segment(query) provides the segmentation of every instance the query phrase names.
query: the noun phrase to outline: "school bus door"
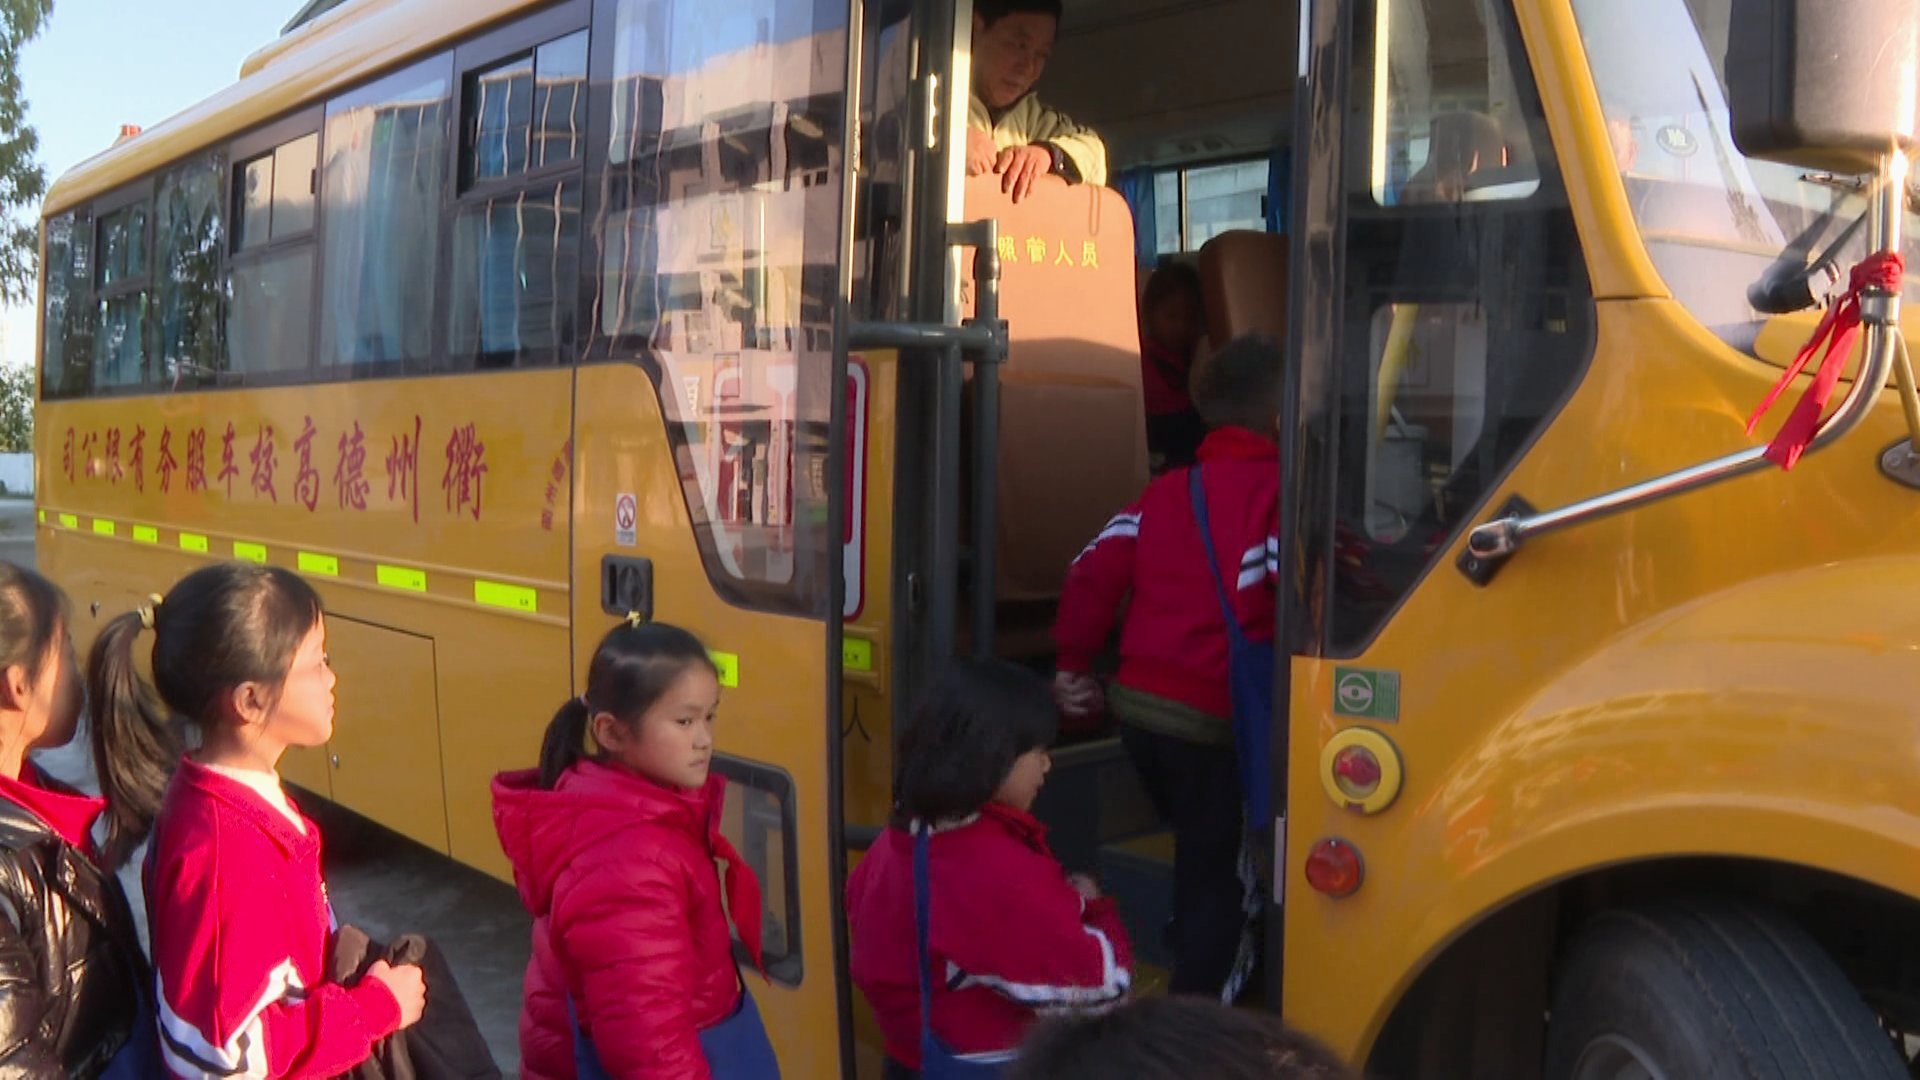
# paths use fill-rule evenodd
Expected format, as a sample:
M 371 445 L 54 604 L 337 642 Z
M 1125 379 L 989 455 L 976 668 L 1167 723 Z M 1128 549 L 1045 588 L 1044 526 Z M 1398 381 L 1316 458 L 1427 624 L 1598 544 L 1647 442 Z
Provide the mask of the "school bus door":
M 835 315 L 845 230 L 849 39 L 859 24 L 854 0 L 604 0 L 596 5 L 590 63 L 589 176 L 582 208 L 582 356 L 576 379 L 574 439 L 555 464 L 556 478 L 571 468 L 574 692 L 580 692 L 595 645 L 608 628 L 629 617 L 679 624 L 699 635 L 713 653 L 723 683 L 715 769 L 730 782 L 722 827 L 755 870 L 764 891 L 765 981 L 742 965 L 786 1075 L 841 1076 L 852 1054 L 839 899 L 844 872 L 838 763 L 841 529 L 845 480 L 844 400 L 847 361 Z

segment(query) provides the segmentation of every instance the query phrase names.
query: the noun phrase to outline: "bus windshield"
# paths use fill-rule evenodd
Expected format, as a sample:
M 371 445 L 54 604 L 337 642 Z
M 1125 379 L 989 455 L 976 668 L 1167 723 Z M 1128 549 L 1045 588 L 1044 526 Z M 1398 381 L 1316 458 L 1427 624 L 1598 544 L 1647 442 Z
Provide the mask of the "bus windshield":
M 1797 266 L 1835 242 L 1867 207 L 1852 178 L 1823 178 L 1793 166 L 1745 158 L 1733 143 L 1723 72 L 1733 0 L 1575 0 L 1574 7 L 1604 112 L 1615 159 L 1625 180 L 1629 201 L 1652 260 L 1676 298 L 1711 331 L 1735 348 L 1757 355 L 1756 342 L 1768 318 L 1749 304 L 1748 287 L 1775 271 L 1779 260 Z M 1842 271 L 1865 255 L 1864 233 L 1854 235 L 1834 253 Z M 1913 221 L 1910 216 L 1905 255 L 1915 260 Z

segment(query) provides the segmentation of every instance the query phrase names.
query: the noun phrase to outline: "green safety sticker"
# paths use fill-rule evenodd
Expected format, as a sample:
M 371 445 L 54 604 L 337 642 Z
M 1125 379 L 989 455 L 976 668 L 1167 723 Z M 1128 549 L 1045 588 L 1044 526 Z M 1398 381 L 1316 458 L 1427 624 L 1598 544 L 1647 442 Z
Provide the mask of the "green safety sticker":
M 303 573 L 334 577 L 339 576 L 339 562 L 338 557 L 301 551 L 297 555 L 297 563 L 299 570 Z
M 843 641 L 843 669 L 859 672 L 871 672 L 873 668 L 873 642 L 858 638 L 846 637 Z
M 740 663 L 738 655 L 710 650 L 709 655 L 716 668 L 719 684 L 724 688 L 738 688 L 740 673 L 739 667 Z
M 427 592 L 427 574 L 421 570 L 382 564 L 376 564 L 376 580 L 381 586 L 408 591 L 422 593 Z
M 93 532 L 98 535 L 107 536 L 116 536 L 116 524 L 111 520 L 95 518 L 93 522 Z
M 178 539 L 179 547 L 183 550 L 204 554 L 208 553 L 210 549 L 208 538 L 204 535 L 188 533 L 181 533 Z
M 474 586 L 475 601 L 484 605 L 528 613 L 536 613 L 538 609 L 538 595 L 535 589 L 519 586 L 476 580 Z
M 157 528 L 149 526 L 135 525 L 131 527 L 133 539 L 137 542 L 147 544 L 157 544 L 159 535 Z
M 77 515 L 65 513 L 59 514 L 59 522 L 62 527 L 69 529 L 77 529 L 79 522 Z
M 47 521 L 47 516 L 46 511 L 42 509 L 37 511 L 37 522 L 44 525 Z
M 262 544 L 238 541 L 234 541 L 232 546 L 234 558 L 263 565 L 268 561 L 267 547 Z
M 1398 672 L 1346 667 L 1338 667 L 1335 672 L 1334 715 L 1392 722 L 1399 720 L 1400 702 L 1400 677 Z

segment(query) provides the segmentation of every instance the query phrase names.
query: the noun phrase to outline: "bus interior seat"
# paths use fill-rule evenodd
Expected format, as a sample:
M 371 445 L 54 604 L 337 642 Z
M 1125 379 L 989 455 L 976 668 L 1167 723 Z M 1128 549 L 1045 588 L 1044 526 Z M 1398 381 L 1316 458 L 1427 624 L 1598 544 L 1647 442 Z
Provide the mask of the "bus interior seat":
M 1052 655 L 1050 629 L 1070 562 L 1115 512 L 1137 499 L 1148 478 L 1137 320 L 1133 224 L 1127 203 L 1114 189 L 1044 180 L 1017 205 L 1000 192 L 999 176 L 970 178 L 966 186 L 966 217 L 999 220 L 1002 260 L 1001 316 L 1009 323 L 1010 356 L 1001 374 L 998 463 L 995 652 L 1012 660 L 1042 660 Z M 963 609 L 961 639 L 969 638 Z
M 1287 326 L 1289 239 L 1284 235 L 1252 230 L 1233 230 L 1216 235 L 1201 247 L 1198 264 L 1207 326 L 1207 344 L 1213 352 L 1246 334 L 1259 334 L 1284 344 Z

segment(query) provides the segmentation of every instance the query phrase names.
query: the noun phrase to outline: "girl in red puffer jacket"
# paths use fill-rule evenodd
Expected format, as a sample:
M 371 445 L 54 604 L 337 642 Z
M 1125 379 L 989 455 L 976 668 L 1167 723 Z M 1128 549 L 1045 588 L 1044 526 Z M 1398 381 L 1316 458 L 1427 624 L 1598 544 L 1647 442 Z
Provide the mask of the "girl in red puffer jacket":
M 531 1078 L 776 1078 L 779 1072 L 764 1027 L 734 963 L 728 910 L 757 965 L 760 957 L 762 896 L 752 872 L 719 830 L 725 779 L 710 770 L 719 688 L 716 670 L 701 643 L 685 630 L 633 618 L 604 637 L 590 664 L 586 694 L 562 706 L 547 729 L 538 771 L 501 774 L 493 784 L 495 823 L 523 901 L 535 918 L 533 956 L 526 977 L 520 1032 L 524 1076 Z M 583 744 L 589 731 L 600 753 L 588 757 Z

